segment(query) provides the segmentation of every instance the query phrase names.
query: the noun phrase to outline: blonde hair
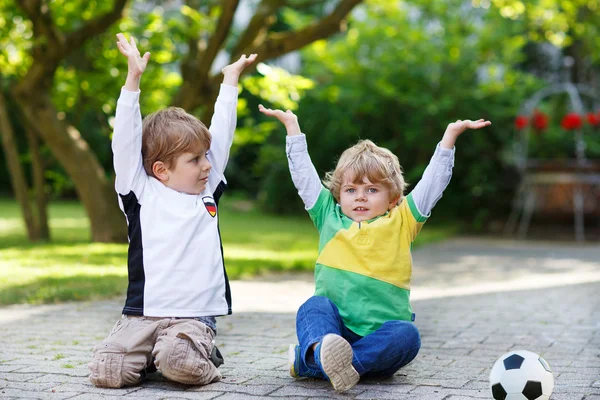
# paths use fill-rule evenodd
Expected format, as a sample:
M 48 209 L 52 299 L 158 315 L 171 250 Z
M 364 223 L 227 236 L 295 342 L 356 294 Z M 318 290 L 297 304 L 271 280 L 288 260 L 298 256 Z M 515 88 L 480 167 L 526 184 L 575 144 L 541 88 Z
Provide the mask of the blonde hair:
M 371 183 L 380 183 L 386 186 L 390 191 L 390 200 L 399 197 L 398 204 L 402 198 L 406 185 L 402 172 L 398 157 L 389 150 L 378 146 L 369 140 L 361 140 L 355 145 L 349 148 L 343 152 L 337 164 L 335 170 L 327 173 L 323 182 L 326 187 L 330 190 L 338 203 L 340 200 L 340 189 L 343 182 L 343 178 L 346 172 L 350 171 L 353 183 L 362 183 L 365 176 Z
M 179 107 L 169 107 L 146 116 L 142 124 L 142 153 L 144 169 L 148 175 L 155 177 L 152 167 L 155 162 L 162 161 L 168 169 L 172 167 L 177 157 L 186 152 L 195 153 L 200 153 L 209 149 L 211 142 L 210 132 L 202 122 Z

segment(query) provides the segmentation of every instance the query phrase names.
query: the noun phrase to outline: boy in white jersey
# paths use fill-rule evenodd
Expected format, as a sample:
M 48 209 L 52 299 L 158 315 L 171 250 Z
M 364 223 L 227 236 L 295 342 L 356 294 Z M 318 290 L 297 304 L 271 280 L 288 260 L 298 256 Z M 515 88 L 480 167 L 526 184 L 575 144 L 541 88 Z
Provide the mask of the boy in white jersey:
M 255 60 L 256 55 L 242 57 L 222 70 L 224 76 L 209 130 L 196 118 L 179 108 L 171 107 L 147 116 L 142 124 L 139 103 L 139 82 L 150 58 L 150 52 L 141 57 L 133 38 L 128 41 L 119 33 L 117 47 L 128 60 L 128 75 L 117 104 L 112 146 L 119 204 L 127 219 L 129 240 L 128 259 L 129 284 L 122 318 L 115 325 L 107 338 L 93 349 L 93 358 L 89 365 L 91 381 L 95 386 L 116 388 L 140 383 L 147 372 L 157 369 L 167 378 L 185 384 L 203 385 L 219 380 L 221 375 L 217 368 L 222 360 L 213 344 L 216 331 L 215 316 L 231 314 L 231 297 L 223 259 L 217 212 L 218 201 L 226 186 L 224 174 L 236 124 L 237 86 L 239 77 L 244 68 Z
M 301 133 L 296 116 L 290 111 L 272 110 L 259 106 L 260 111 L 281 121 L 287 129 L 286 151 L 292 178 L 310 216 L 319 232 L 319 251 L 315 271 L 315 294 L 302 305 L 297 313 L 296 326 L 299 345 L 291 345 L 289 351 L 290 374 L 294 377 L 310 377 L 328 379 L 337 391 L 349 390 L 363 377 L 388 377 L 413 360 L 420 348 L 420 338 L 409 301 L 412 268 L 411 245 L 450 180 L 454 159 L 454 144 L 458 136 L 467 129 L 479 129 L 490 125 L 490 121 L 459 121 L 449 124 L 421 180 L 409 195 L 404 197 L 405 184 L 398 158 L 388 150 L 377 146 L 369 140 L 364 140 L 344 151 L 334 171 L 327 174 L 323 186 L 308 154 L 305 135 Z

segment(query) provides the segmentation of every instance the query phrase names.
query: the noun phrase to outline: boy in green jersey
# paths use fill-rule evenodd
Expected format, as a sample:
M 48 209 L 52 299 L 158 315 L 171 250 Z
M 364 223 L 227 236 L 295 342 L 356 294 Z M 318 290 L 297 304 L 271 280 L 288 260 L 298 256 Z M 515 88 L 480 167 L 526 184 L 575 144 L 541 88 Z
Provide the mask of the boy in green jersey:
M 460 120 L 449 124 L 421 180 L 408 195 L 404 196 L 405 183 L 398 159 L 394 154 L 364 139 L 343 153 L 334 171 L 328 173 L 322 183 L 309 157 L 305 135 L 301 133 L 297 118 L 291 111 L 272 110 L 259 106 L 260 111 L 281 121 L 287 129 L 286 150 L 292 179 L 320 235 L 319 250 L 315 271 L 315 294 L 300 307 L 296 321 L 299 345 L 290 345 L 290 372 L 293 377 L 312 377 L 328 379 L 337 391 L 351 389 L 363 377 L 389 377 L 415 358 L 420 348 L 420 338 L 409 301 L 412 269 L 411 245 L 449 182 L 454 164 L 454 144 L 459 135 L 468 129 L 478 129 L 491 125 L 489 121 Z

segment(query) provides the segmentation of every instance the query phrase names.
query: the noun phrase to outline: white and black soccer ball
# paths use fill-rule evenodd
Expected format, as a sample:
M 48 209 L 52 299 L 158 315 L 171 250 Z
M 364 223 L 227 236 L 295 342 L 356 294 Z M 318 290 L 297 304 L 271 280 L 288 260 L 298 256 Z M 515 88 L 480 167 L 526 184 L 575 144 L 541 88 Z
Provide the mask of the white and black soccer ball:
M 554 381 L 552 372 L 548 363 L 541 357 L 537 354 L 526 350 L 515 350 L 507 353 L 501 356 L 495 363 L 492 368 L 490 375 L 490 386 L 493 399 L 500 400 L 548 400 L 554 388 Z

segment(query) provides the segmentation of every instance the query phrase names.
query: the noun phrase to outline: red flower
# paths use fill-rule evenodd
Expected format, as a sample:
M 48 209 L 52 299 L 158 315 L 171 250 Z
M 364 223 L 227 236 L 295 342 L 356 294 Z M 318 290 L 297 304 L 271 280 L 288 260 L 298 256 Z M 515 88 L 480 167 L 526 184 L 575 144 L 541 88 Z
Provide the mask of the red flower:
M 524 116 L 520 115 L 522 116 L 517 116 L 515 120 L 515 127 L 520 130 L 524 128 L 528 125 L 528 120 L 526 116 Z
M 548 125 L 548 116 L 544 113 L 537 110 L 535 110 L 533 116 L 532 120 L 532 124 L 535 129 L 539 131 L 542 131 L 546 129 Z
M 564 116 L 561 122 L 561 126 L 565 129 L 568 130 L 573 130 L 581 128 L 582 124 L 582 120 L 579 114 L 575 113 L 568 113 L 568 114 Z
M 589 113 L 587 113 L 587 122 L 594 127 L 600 125 L 600 113 L 597 115 L 591 112 Z

